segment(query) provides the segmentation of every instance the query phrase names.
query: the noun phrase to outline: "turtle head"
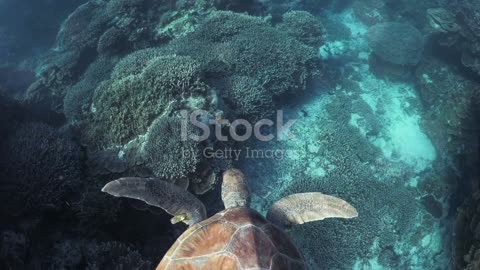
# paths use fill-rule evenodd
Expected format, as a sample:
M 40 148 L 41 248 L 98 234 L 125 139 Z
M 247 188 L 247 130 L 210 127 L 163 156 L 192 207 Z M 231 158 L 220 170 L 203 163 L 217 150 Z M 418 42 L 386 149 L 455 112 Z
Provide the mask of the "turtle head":
M 244 175 L 240 170 L 236 169 L 230 169 L 225 171 L 223 175 L 222 190 L 222 199 L 226 209 L 240 207 L 250 207 L 250 193 L 248 187 L 247 182 Z

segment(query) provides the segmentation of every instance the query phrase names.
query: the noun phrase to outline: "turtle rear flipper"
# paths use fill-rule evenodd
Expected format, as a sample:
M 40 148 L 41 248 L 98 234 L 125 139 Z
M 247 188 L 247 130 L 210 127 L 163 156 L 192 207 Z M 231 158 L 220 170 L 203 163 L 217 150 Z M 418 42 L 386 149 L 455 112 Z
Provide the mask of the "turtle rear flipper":
M 267 214 L 267 219 L 271 222 L 282 228 L 298 224 L 303 224 L 309 222 L 321 220 L 328 218 L 354 218 L 358 216 L 358 213 L 355 208 L 345 201 L 338 198 L 320 193 L 303 193 L 299 194 L 294 194 L 281 199 L 272 205 Z
M 182 221 L 188 225 L 192 225 L 198 223 L 206 218 L 206 210 L 204 205 L 193 195 L 177 186 L 158 179 L 150 178 L 135 178 L 122 178 L 108 183 L 102 190 L 107 193 L 116 197 L 123 197 L 141 200 L 150 205 L 161 208 L 173 216 L 172 223 L 176 223 Z

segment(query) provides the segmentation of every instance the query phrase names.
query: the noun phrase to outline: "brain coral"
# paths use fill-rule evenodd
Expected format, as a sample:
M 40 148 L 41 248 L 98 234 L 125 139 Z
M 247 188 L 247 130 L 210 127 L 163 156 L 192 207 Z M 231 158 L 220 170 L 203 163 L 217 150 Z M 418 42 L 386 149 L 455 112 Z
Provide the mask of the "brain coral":
M 399 65 L 417 65 L 421 60 L 424 47 L 424 40 L 422 34 L 414 27 L 408 24 L 402 23 L 395 23 L 392 22 L 388 23 L 381 23 L 371 27 L 364 37 L 375 54 L 385 61 Z

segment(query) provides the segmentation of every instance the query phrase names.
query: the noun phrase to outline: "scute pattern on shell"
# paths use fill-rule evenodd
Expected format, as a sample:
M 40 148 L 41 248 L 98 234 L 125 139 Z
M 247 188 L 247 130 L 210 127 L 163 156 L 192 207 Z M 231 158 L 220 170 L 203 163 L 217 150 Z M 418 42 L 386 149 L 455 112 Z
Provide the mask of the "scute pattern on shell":
M 253 269 L 264 270 L 302 270 L 306 268 L 303 258 L 295 246 L 284 232 L 269 222 L 254 210 L 246 208 L 235 208 L 225 210 L 202 222 L 192 226 L 177 239 L 158 266 L 156 270 L 172 270 L 176 269 L 191 270 L 209 270 L 214 269 L 237 270 Z

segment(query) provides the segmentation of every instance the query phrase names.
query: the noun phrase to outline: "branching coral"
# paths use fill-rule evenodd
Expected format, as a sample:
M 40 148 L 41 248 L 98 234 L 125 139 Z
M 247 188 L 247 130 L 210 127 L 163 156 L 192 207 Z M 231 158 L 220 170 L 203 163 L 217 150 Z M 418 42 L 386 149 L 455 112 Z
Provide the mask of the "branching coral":
M 236 73 L 240 75 L 256 77 L 274 98 L 287 94 L 298 94 L 305 90 L 308 80 L 312 73 L 316 57 L 314 50 L 310 47 L 304 45 L 280 32 L 267 27 L 257 27 L 245 32 L 240 35 L 234 37 L 232 41 L 241 53 L 235 55 L 234 64 L 236 68 Z
M 63 104 L 63 110 L 66 117 L 69 121 L 74 121 L 82 119 L 89 112 L 94 92 L 98 85 L 104 80 L 108 79 L 113 68 L 114 63 L 111 59 L 104 57 L 99 58 L 87 68 L 81 79 L 77 83 L 72 86 L 67 88 Z
M 181 118 L 163 116 L 155 120 L 148 132 L 146 143 L 143 149 L 144 155 L 148 163 L 147 163 L 157 177 L 168 179 L 184 178 L 195 172 L 200 161 L 200 143 L 188 138 L 184 142 L 182 139 L 183 134 L 193 135 L 197 134 L 192 125 L 188 123 L 182 132 L 182 125 Z
M 171 110 L 171 103 L 175 100 L 179 102 L 192 96 L 204 94 L 208 88 L 202 81 L 202 75 L 199 64 L 190 57 L 176 56 L 168 56 L 150 57 L 157 54 L 154 50 L 145 50 L 127 58 L 118 64 L 113 73 L 112 80 L 102 83 L 96 90 L 92 106 L 93 110 L 88 123 L 91 141 L 105 145 L 114 144 L 123 144 L 137 136 L 145 133 L 155 118 Z M 138 70 L 132 69 L 132 65 L 138 66 Z
M 191 38 L 208 42 L 224 42 L 229 41 L 230 38 L 258 27 L 269 27 L 269 24 L 261 18 L 227 11 L 212 12 L 208 17 L 195 32 L 190 35 Z M 215 28 L 215 32 L 211 30 Z
M 115 200 L 106 196 L 102 193 L 97 191 L 102 189 L 103 183 L 92 177 L 84 179 L 85 185 L 83 188 L 78 188 L 78 198 L 71 202 L 71 211 L 74 215 L 76 221 L 73 229 L 83 235 L 91 235 L 96 233 L 102 227 L 113 224 L 117 219 L 118 213 L 121 209 L 121 201 Z
M 291 11 L 284 14 L 283 17 L 282 24 L 280 25 L 280 29 L 285 32 L 289 35 L 306 44 L 313 47 L 320 47 L 323 43 L 324 28 L 320 20 L 311 14 L 305 11 Z
M 275 29 L 267 22 L 259 18 L 230 12 L 215 12 L 193 33 L 187 37 L 187 41 L 192 40 L 201 41 L 206 44 L 216 45 L 220 43 L 226 43 L 230 45 L 222 60 L 230 66 L 234 67 L 232 71 L 238 75 L 256 77 L 273 97 L 305 89 L 307 80 L 314 71 L 314 65 L 316 57 L 315 50 L 311 47 L 302 44 L 290 36 Z M 192 47 L 189 52 L 184 49 L 182 53 L 187 53 L 195 58 L 197 53 Z M 211 29 L 218 29 L 212 32 Z
M 58 112 L 62 112 L 63 99 L 65 95 L 66 87 L 74 82 L 79 77 L 78 73 L 82 71 L 84 67 L 84 63 L 81 58 L 81 54 L 77 51 L 67 51 L 67 52 L 49 55 L 45 60 L 45 64 L 42 68 L 40 76 L 27 90 L 25 101 L 33 106 L 42 107 L 47 109 L 51 109 Z
M 274 103 L 271 96 L 259 82 L 257 79 L 243 76 L 234 76 L 228 79 L 227 86 L 229 90 L 226 94 L 225 98 L 234 112 L 240 116 L 246 117 L 249 119 L 262 119 L 270 114 L 274 113 Z
M 121 79 L 131 75 L 136 75 L 140 74 L 149 63 L 159 57 L 165 55 L 164 51 L 160 49 L 147 49 L 136 51 L 123 58 L 115 67 L 112 74 L 112 78 L 117 79 Z
M 97 246 L 92 245 L 87 249 L 85 250 L 87 259 L 87 269 L 91 270 L 110 269 L 131 269 L 146 270 L 151 269 L 152 263 L 144 258 L 138 251 L 124 244 L 117 242 L 105 242 L 95 245 Z
M 92 240 L 63 240 L 55 245 L 54 252 L 48 259 L 43 261 L 45 269 L 74 269 L 81 268 L 90 270 L 109 269 L 131 269 L 144 270 L 151 269 L 153 263 L 146 259 L 136 250 L 120 242 L 111 241 L 107 242 L 99 242 Z
M 79 184 L 80 174 L 80 148 L 54 129 L 44 124 L 30 123 L 18 127 L 3 144 L 2 165 L 6 177 L 1 179 L 2 183 L 2 196 L 1 213 L 10 216 L 14 216 L 26 213 L 39 214 L 46 210 L 59 210 L 63 205 L 63 200 L 70 190 Z
M 165 49 L 180 55 L 188 55 L 203 64 L 202 69 L 212 77 L 224 77 L 234 74 L 237 78 L 244 77 L 256 78 L 257 86 L 249 85 L 260 92 L 247 95 L 237 95 L 242 91 L 248 91 L 240 88 L 240 82 L 219 86 L 224 97 L 234 97 L 238 100 L 228 100 L 235 106 L 250 103 L 248 111 L 257 112 L 270 108 L 262 108 L 263 105 L 272 105 L 271 100 L 281 103 L 280 97 L 291 94 L 298 95 L 305 89 L 308 79 L 312 77 L 317 70 L 317 58 L 315 49 L 302 43 L 291 36 L 275 28 L 267 21 L 261 18 L 225 11 L 218 11 L 209 15 L 196 31 L 172 43 Z M 311 40 L 321 40 L 320 33 L 313 31 L 310 36 L 301 35 Z M 257 96 L 257 105 L 251 103 L 253 96 Z M 258 98 L 264 101 L 258 104 Z M 238 89 L 231 89 L 232 85 Z

